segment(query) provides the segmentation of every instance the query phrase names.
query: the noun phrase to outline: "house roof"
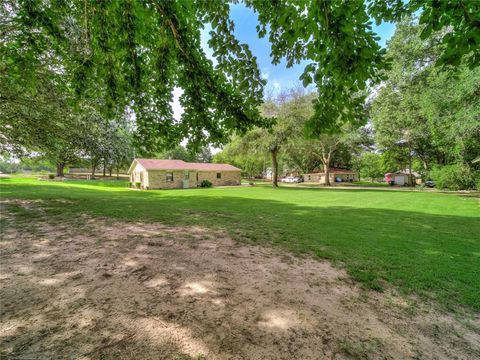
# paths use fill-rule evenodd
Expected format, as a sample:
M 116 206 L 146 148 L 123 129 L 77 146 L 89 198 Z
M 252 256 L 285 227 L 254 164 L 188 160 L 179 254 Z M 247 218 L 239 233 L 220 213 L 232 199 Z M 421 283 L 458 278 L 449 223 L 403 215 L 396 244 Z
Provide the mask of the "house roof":
M 194 166 L 194 170 L 203 171 L 240 171 L 242 170 L 230 164 L 210 163 L 185 163 L 189 166 Z
M 330 174 L 355 174 L 358 173 L 352 170 L 334 168 L 330 168 L 329 171 Z M 316 172 L 309 173 L 306 175 L 324 174 L 324 171 L 318 171 Z
M 390 175 L 402 175 L 409 176 L 409 172 L 407 171 L 398 171 L 396 172 L 386 173 L 385 176 Z M 419 178 L 422 176 L 419 173 L 412 171 L 412 176 L 414 176 L 415 178 Z
M 202 163 L 186 162 L 182 160 L 172 160 L 150 159 L 134 159 L 132 165 L 137 162 L 146 170 L 186 170 L 209 171 L 241 171 L 240 169 L 228 164 Z M 130 173 L 132 169 L 131 165 L 129 172 Z
M 422 176 L 417 172 L 412 170 L 412 172 L 411 172 L 413 176 L 418 178 Z M 404 169 L 404 170 L 399 171 L 400 173 L 409 174 L 409 170 L 408 169 Z

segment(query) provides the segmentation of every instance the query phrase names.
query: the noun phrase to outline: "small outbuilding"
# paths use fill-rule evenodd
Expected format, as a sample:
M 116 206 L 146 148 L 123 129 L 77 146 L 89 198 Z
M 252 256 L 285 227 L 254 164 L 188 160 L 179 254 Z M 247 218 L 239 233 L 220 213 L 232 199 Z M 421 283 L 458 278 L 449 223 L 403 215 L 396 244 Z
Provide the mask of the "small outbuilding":
M 401 171 L 397 171 L 399 172 L 390 173 L 386 173 L 385 176 L 385 181 L 390 184 L 395 185 L 402 186 L 406 186 L 411 185 L 416 183 L 416 178 L 415 174 L 417 173 L 412 172 L 412 176 L 407 172 Z
M 330 168 L 329 173 L 330 183 L 339 182 L 351 182 L 358 181 L 358 173 L 352 170 L 344 169 Z M 326 180 L 326 176 L 325 172 L 314 172 L 310 173 L 304 174 L 304 180 L 305 182 L 325 184 Z
M 162 189 L 185 188 L 195 188 L 201 185 L 203 180 L 208 180 L 214 186 L 241 185 L 241 170 L 229 164 L 199 163 L 185 162 L 181 160 L 140 159 L 134 159 L 128 171 L 132 186 L 143 189 Z

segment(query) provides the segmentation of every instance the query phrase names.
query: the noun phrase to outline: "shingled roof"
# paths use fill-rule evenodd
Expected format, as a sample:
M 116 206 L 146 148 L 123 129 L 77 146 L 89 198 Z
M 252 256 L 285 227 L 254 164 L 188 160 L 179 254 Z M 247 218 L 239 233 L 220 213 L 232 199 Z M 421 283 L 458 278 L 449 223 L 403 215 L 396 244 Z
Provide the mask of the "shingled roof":
M 241 171 L 240 169 L 229 164 L 203 163 L 186 162 L 182 160 L 171 160 L 149 159 L 136 159 L 133 161 L 140 164 L 144 169 L 149 170 L 185 170 L 208 171 Z

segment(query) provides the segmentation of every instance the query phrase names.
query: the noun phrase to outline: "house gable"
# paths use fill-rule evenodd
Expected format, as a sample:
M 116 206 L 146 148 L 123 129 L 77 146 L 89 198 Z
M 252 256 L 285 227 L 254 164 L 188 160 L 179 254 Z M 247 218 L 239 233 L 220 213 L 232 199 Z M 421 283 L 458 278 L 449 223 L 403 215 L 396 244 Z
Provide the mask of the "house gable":
M 136 160 L 138 159 L 134 159 L 128 170 L 127 174 L 131 174 L 134 171 L 142 171 L 146 170 L 142 165 L 141 163 Z

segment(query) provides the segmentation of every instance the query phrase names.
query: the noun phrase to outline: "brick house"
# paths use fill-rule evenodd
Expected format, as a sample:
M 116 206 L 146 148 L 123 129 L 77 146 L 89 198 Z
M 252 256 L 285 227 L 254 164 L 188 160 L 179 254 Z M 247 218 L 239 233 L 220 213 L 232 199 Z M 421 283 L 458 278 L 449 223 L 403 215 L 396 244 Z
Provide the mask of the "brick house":
M 181 160 L 136 159 L 134 159 L 128 171 L 132 185 L 144 189 L 162 189 L 185 188 L 195 188 L 199 186 L 203 180 L 209 180 L 213 186 L 240 185 L 241 177 L 241 170 L 229 164 L 195 163 L 185 162 Z
M 349 182 L 358 181 L 358 173 L 354 171 L 345 169 L 330 168 L 329 173 L 330 183 L 338 182 L 337 179 L 339 179 L 343 182 Z M 325 172 L 314 172 L 310 173 L 304 174 L 304 180 L 305 182 L 325 184 Z

